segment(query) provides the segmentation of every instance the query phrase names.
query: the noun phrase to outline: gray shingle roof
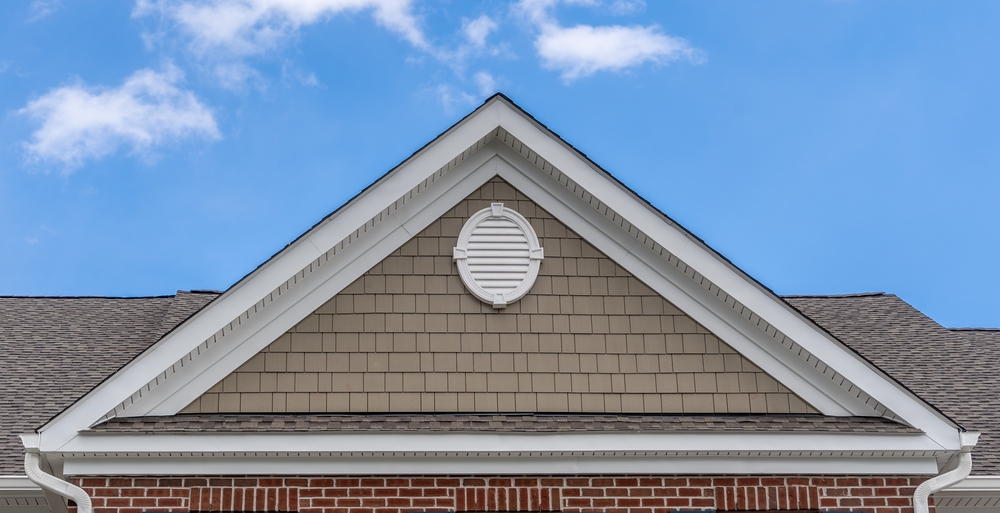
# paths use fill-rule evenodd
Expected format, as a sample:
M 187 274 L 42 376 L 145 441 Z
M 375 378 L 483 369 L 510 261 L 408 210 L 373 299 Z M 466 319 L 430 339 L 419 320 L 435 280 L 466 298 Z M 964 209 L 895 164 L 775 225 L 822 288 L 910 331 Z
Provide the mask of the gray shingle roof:
M 645 415 L 535 414 L 378 414 L 364 415 L 352 414 L 300 415 L 286 414 L 266 415 L 201 414 L 166 417 L 117 418 L 91 428 L 96 432 L 146 432 L 167 433 L 190 432 L 314 432 L 337 431 L 400 431 L 445 432 L 451 431 L 524 432 L 622 431 L 629 432 L 705 431 L 837 432 L 920 433 L 919 430 L 882 418 L 851 418 L 814 415 Z
M 23 447 L 17 435 L 32 432 L 100 383 L 185 319 L 218 295 L 209 293 L 179 293 L 175 296 L 134 298 L 73 297 L 0 297 L 0 475 L 23 474 Z
M 965 428 L 983 432 L 974 454 L 973 475 L 1000 475 L 1000 430 L 995 427 L 1000 418 L 1000 374 L 996 370 L 1000 362 L 1000 329 L 970 330 L 944 328 L 896 296 L 889 294 L 864 294 L 849 296 L 785 297 L 787 301 L 845 343 L 859 352 L 920 397 L 932 404 Z

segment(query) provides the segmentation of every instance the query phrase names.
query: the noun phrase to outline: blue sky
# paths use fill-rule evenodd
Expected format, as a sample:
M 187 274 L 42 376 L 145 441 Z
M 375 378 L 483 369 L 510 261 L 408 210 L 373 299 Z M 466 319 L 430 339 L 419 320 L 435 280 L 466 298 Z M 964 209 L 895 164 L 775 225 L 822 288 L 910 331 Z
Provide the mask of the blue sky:
M 589 0 L 522 0 L 510 2 L 390 0 L 35 0 L 0 4 L 0 295 L 161 295 L 180 289 L 225 289 L 317 221 L 499 90 L 767 286 L 781 294 L 895 293 L 946 326 L 1000 326 L 1000 258 L 1000 36 L 1000 2 L 842 1 L 737 2 Z

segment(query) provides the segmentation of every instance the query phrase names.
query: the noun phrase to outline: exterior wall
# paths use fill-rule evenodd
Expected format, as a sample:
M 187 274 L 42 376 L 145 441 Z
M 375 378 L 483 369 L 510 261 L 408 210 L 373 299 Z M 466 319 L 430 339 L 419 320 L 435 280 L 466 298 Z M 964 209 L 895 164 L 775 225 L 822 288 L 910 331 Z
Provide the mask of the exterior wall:
M 752 511 L 773 510 L 862 511 L 873 513 L 912 513 L 912 495 L 923 477 L 781 476 L 745 477 L 689 476 L 512 477 L 508 476 L 392 477 L 210 477 L 75 477 L 70 480 L 92 496 L 95 513 L 141 513 L 145 511 L 253 511 L 319 513 L 402 513 L 428 511 L 445 512 L 548 512 L 667 513 L 680 510 Z
M 429 412 L 762 413 L 817 413 L 813 408 L 603 254 L 504 181 L 495 177 L 436 221 L 181 412 L 186 413 L 247 412 Z M 465 219 L 496 200 L 526 216 L 538 235 L 545 253 L 538 280 L 528 295 L 499 312 L 467 292 L 450 257 Z

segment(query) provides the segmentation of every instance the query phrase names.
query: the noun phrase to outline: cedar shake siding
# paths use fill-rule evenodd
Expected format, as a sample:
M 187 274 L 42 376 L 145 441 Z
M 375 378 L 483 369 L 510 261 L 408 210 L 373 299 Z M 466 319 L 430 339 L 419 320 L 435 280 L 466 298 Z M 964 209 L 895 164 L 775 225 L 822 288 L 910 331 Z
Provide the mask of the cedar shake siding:
M 181 413 L 350 412 L 451 412 L 730 413 L 818 413 L 812 407 L 615 263 L 503 180 L 495 177 L 457 205 L 183 410 Z M 527 296 L 499 311 L 466 291 L 451 257 L 458 235 L 468 216 L 498 201 L 526 217 L 538 235 L 545 253 L 538 279 Z

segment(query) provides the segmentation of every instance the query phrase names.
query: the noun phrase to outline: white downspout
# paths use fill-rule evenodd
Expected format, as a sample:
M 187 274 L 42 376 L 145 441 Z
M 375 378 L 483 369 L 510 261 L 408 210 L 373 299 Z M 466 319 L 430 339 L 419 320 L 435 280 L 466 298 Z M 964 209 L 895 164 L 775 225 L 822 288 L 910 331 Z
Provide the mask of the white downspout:
M 22 435 L 21 437 L 26 449 L 24 464 L 26 474 L 29 479 L 43 489 L 76 502 L 78 513 L 92 513 L 93 509 L 91 499 L 83 489 L 45 472 L 41 468 L 41 457 L 37 444 L 37 435 Z
M 960 434 L 962 447 L 957 468 L 945 473 L 941 474 L 922 483 L 918 486 L 914 494 L 913 503 L 914 513 L 929 513 L 929 499 L 930 495 L 962 481 L 970 475 L 972 467 L 972 458 L 971 451 L 977 442 L 980 435 L 980 432 L 964 432 Z

